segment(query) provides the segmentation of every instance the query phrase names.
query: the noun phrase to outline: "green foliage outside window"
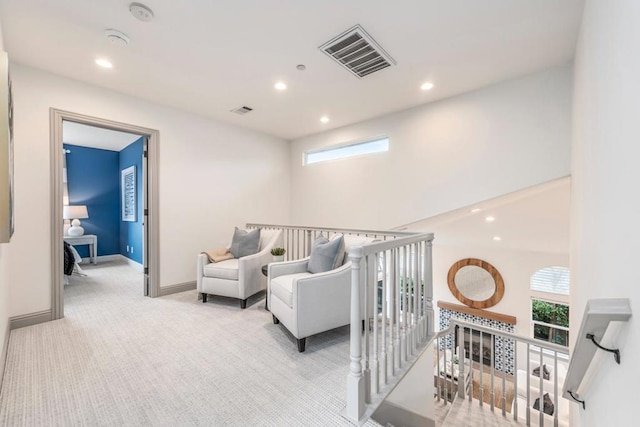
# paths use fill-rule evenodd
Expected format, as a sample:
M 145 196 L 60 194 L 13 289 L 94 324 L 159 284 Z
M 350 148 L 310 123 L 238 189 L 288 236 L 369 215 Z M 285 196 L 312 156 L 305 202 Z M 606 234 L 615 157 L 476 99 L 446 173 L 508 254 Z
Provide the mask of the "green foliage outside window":
M 569 306 L 561 304 L 552 303 L 539 300 L 532 300 L 532 318 L 534 322 L 534 338 L 566 346 L 568 346 L 569 334 L 567 330 L 551 327 L 553 326 L 542 325 L 535 322 L 542 322 L 550 325 L 554 325 L 569 328 Z

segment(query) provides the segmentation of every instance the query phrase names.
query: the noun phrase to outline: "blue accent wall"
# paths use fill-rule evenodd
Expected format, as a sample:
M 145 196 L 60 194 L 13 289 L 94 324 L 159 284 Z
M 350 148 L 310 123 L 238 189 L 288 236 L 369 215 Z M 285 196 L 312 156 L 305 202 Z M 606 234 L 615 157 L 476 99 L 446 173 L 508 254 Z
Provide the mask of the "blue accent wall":
M 119 216 L 119 253 L 122 255 L 142 264 L 143 260 L 143 187 L 142 175 L 143 173 L 142 163 L 144 146 L 143 139 L 145 138 L 140 138 L 119 152 L 119 167 L 118 178 L 120 175 L 121 171 L 133 165 L 136 167 L 136 222 L 129 222 L 121 221 L 121 216 Z M 117 203 L 121 210 L 121 198 Z M 127 246 L 134 251 L 127 252 Z M 119 177 L 119 188 L 121 185 L 121 181 Z
M 110 255 L 120 253 L 119 242 L 120 225 L 119 216 L 119 153 L 114 151 L 64 144 L 64 148 L 72 151 L 66 155 L 67 167 L 67 179 L 70 205 L 87 205 L 89 218 L 80 220 L 86 234 L 94 234 L 98 236 L 97 256 Z M 75 247 L 82 257 L 89 257 L 88 247 L 84 245 Z

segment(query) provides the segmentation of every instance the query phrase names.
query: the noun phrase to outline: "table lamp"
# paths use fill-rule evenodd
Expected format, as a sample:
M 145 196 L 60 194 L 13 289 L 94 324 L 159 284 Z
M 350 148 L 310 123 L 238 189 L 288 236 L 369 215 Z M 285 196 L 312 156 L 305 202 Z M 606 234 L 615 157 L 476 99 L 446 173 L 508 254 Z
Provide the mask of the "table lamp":
M 63 207 L 63 220 L 71 220 L 71 226 L 67 232 L 69 236 L 82 236 L 84 233 L 84 229 L 80 225 L 80 219 L 85 219 L 89 218 L 88 213 L 87 207 L 84 205 L 67 205 Z

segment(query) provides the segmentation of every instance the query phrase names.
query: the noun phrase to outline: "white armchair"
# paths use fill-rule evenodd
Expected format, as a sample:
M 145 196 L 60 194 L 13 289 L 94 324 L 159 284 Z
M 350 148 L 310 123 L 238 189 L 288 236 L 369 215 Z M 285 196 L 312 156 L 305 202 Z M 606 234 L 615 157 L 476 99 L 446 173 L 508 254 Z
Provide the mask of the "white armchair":
M 272 261 L 273 257 L 270 253 L 271 249 L 278 246 L 282 246 L 282 230 L 268 230 L 262 229 L 260 235 L 259 253 L 243 257 L 231 259 L 211 264 L 206 254 L 199 254 L 197 260 L 197 288 L 202 297 L 203 303 L 207 303 L 207 294 L 226 296 L 241 299 L 241 309 L 246 308 L 246 303 L 248 298 L 266 288 L 267 280 L 262 273 L 261 267 Z
M 304 353 L 306 345 L 306 338 L 312 335 L 346 325 L 350 323 L 351 271 L 351 262 L 347 262 L 335 269 L 325 272 L 313 274 L 308 272 L 309 257 L 299 260 L 280 263 L 270 263 L 268 269 L 269 284 L 268 289 L 268 302 L 275 324 L 282 323 L 293 335 L 297 339 L 298 351 Z M 350 246 L 359 246 L 373 242 L 370 238 L 345 236 L 345 247 L 347 254 Z

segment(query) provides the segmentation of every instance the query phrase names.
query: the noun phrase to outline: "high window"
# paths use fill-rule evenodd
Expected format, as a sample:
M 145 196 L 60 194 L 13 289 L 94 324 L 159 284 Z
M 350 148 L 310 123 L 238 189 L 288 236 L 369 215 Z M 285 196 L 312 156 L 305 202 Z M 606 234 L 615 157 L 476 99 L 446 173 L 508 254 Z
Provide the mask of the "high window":
M 304 164 L 307 165 L 322 162 L 369 154 L 384 152 L 389 151 L 389 138 L 384 137 L 371 140 L 345 145 L 337 146 L 306 152 L 304 156 Z

